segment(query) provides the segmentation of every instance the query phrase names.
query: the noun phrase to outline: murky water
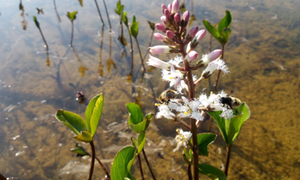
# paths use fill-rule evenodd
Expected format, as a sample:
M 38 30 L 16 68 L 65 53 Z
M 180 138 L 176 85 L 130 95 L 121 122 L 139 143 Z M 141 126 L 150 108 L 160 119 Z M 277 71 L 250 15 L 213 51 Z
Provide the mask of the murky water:
M 138 77 L 133 84 L 128 79 L 131 63 L 129 44 L 124 49 L 117 39 L 120 33 L 119 18 L 114 12 L 116 1 L 106 1 L 112 26 L 111 34 L 102 1 L 98 2 L 105 25 L 103 30 L 94 1 L 83 1 L 83 6 L 77 1 L 55 2 L 60 21 L 53 7 L 53 1 L 42 2 L 34 0 L 28 1 L 23 0 L 21 8 L 19 1 L 1 3 L 0 12 L 0 52 L 1 56 L 0 75 L 0 116 L 0 173 L 11 179 L 86 179 L 89 166 L 89 159 L 78 158 L 68 150 L 75 145 L 71 132 L 54 118 L 54 113 L 59 109 L 64 109 L 84 115 L 85 104 L 80 104 L 75 100 L 77 91 L 83 91 L 89 101 L 97 93 L 104 92 L 105 104 L 101 121 L 96 136 L 97 155 L 110 167 L 113 158 L 119 149 L 130 143 L 131 134 L 126 123 L 128 115 L 125 104 L 137 98 L 145 112 L 155 111 L 154 100 L 166 88 L 166 83 L 160 80 L 160 70 L 155 70 L 147 74 L 141 84 L 141 74 L 135 75 L 140 65 L 139 53 L 134 42 L 134 77 Z M 221 79 L 220 88 L 228 92 L 232 89 L 236 90 L 236 96 L 248 104 L 252 112 L 251 117 L 243 126 L 242 132 L 232 148 L 232 156 L 228 179 L 300 179 L 300 145 L 298 141 L 300 125 L 300 113 L 299 109 L 300 99 L 300 84 L 299 75 L 300 65 L 299 14 L 300 3 L 296 0 L 281 1 L 259 0 L 248 2 L 235 0 L 227 1 L 213 0 L 209 2 L 186 0 L 185 9 L 192 11 L 195 18 L 191 25 L 198 25 L 203 28 L 202 18 L 215 23 L 223 16 L 226 9 L 230 10 L 233 17 L 232 28 L 233 32 L 226 48 L 225 59 L 231 72 Z M 171 152 L 175 146 L 171 141 L 175 136 L 175 130 L 178 125 L 162 120 L 155 120 L 147 133 L 149 141 L 145 148 L 158 179 L 187 179 L 186 168 L 180 154 Z M 131 22 L 132 15 L 136 15 L 140 25 L 139 41 L 143 56 L 146 54 L 151 32 L 147 20 L 158 22 L 161 15 L 160 3 L 168 4 L 170 1 L 136 1 L 122 0 Z M 210 147 L 210 154 L 208 158 L 201 157 L 200 161 L 209 163 L 220 168 L 225 160 L 225 146 L 219 133 L 218 139 Z M 66 16 L 67 11 L 78 11 L 77 18 L 74 22 L 73 50 L 69 48 L 71 33 L 71 23 Z M 44 49 L 42 38 L 32 18 L 35 14 L 49 46 L 49 57 Z M 204 54 L 208 51 L 209 36 L 207 36 L 199 48 Z M 94 179 L 101 179 L 104 175 L 100 167 L 96 164 Z M 210 122 L 204 122 L 200 131 L 207 131 Z M 198 89 L 198 93 L 209 84 L 205 81 Z M 43 8 L 44 14 L 37 14 L 36 8 Z M 213 41 L 213 48 L 219 48 L 218 42 Z M 128 32 L 124 28 L 124 34 L 129 43 Z M 217 129 L 213 124 L 211 131 L 218 133 Z M 146 179 L 151 177 L 145 167 Z M 134 168 L 135 175 L 139 177 L 138 169 Z M 135 90 L 132 96 L 132 86 Z M 152 44 L 159 44 L 156 40 Z M 82 145 L 88 149 L 88 145 Z

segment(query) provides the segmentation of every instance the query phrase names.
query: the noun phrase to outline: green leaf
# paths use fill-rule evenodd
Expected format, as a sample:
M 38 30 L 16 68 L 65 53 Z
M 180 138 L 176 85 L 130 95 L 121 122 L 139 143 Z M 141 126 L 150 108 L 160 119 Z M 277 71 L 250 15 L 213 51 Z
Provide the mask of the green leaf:
M 153 118 L 153 114 L 151 113 L 147 114 L 143 119 L 143 114 L 141 109 L 137 104 L 133 103 L 127 103 L 126 105 L 129 112 L 129 118 L 128 123 L 131 129 L 136 132 L 139 133 L 146 130 L 150 123 Z
M 225 28 L 229 29 L 231 24 L 232 18 L 230 11 L 226 10 L 226 14 L 223 18 L 219 23 L 218 26 L 218 30 L 221 35 L 222 33 Z
M 131 167 L 134 159 L 135 157 L 135 148 L 131 146 L 128 146 L 119 151 L 114 159 L 113 164 L 111 170 L 111 179 L 114 180 L 124 180 L 125 177 L 127 177 L 131 179 L 134 179 L 130 174 Z
M 129 118 L 129 123 L 136 124 L 137 124 L 143 121 L 143 113 L 141 107 L 134 103 L 127 103 L 126 105 L 130 115 Z
M 136 22 L 132 24 L 131 27 L 131 33 L 135 39 L 136 38 L 137 38 L 139 27 L 138 29 L 139 22 Z
M 81 156 L 89 155 L 88 151 L 87 153 L 86 151 L 83 147 L 78 145 L 78 143 L 76 143 L 75 147 L 70 149 L 70 151 L 76 153 L 77 155 L 78 157 L 78 155 Z
M 222 33 L 224 40 L 224 42 L 228 42 L 229 37 L 231 33 L 231 29 L 227 28 L 224 28 L 223 32 Z
M 134 15 L 132 19 L 132 23 L 133 25 L 136 21 L 136 16 Z
M 199 153 L 199 155 L 208 156 L 208 145 L 212 143 L 216 138 L 217 136 L 215 134 L 211 133 L 200 133 L 202 134 L 197 134 L 197 138 Z
M 39 23 L 36 17 L 37 16 L 33 16 L 33 19 L 37 27 L 40 28 Z
M 220 115 L 222 112 L 223 111 L 209 112 L 208 112 L 213 118 L 221 132 L 225 142 L 226 142 L 227 146 L 230 145 L 234 144 L 233 143 L 237 138 L 241 130 L 243 124 L 250 116 L 250 110 L 246 103 L 242 103 L 239 107 L 235 108 L 234 109 L 234 114 L 235 116 L 230 119 L 225 119 L 222 117 L 220 117 Z
M 127 12 L 123 12 L 122 19 L 125 25 L 128 27 L 128 23 Z
M 91 133 L 92 137 L 93 137 L 97 129 L 98 125 L 99 122 L 101 117 L 103 106 L 104 98 L 103 94 L 98 94 L 100 95 L 95 96 L 89 103 L 86 109 L 85 113 L 85 117 L 87 126 L 87 130 Z
M 203 23 L 206 28 L 211 35 L 218 40 L 220 38 L 220 34 L 216 28 L 217 27 L 212 26 L 208 21 L 204 20 L 203 19 Z
M 122 14 L 124 8 L 124 5 L 121 5 L 121 4 L 120 0 L 117 2 L 117 5 L 115 10 L 114 8 L 115 12 L 119 15 L 123 15 Z
M 74 137 L 76 140 L 89 143 L 90 142 L 94 139 L 93 138 L 90 132 L 86 131 L 82 131 L 81 134 Z
M 226 180 L 226 175 L 219 169 L 213 166 L 206 164 L 198 164 L 198 170 L 199 174 L 203 174 L 207 176 L 213 180 Z
M 136 153 L 141 154 L 139 153 L 143 150 L 146 140 L 145 132 L 141 132 L 139 135 L 138 140 L 138 152 Z
M 76 14 L 79 12 L 75 11 L 73 12 L 67 12 L 67 17 L 72 21 L 74 21 L 76 18 Z
M 79 115 L 68 111 L 62 110 L 58 110 L 55 116 L 57 120 L 61 121 L 65 125 L 70 129 L 77 135 L 80 135 L 81 133 L 81 131 L 85 131 L 86 129 L 86 125 L 84 120 Z

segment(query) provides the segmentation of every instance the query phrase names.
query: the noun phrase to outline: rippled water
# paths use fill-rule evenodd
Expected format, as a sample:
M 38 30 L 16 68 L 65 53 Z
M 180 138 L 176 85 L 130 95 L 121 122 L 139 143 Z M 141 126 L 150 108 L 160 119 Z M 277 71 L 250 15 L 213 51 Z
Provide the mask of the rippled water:
M 71 132 L 54 118 L 54 113 L 59 109 L 64 109 L 84 115 L 85 104 L 80 104 L 75 100 L 77 91 L 83 91 L 89 101 L 97 93 L 103 92 L 105 97 L 103 115 L 96 136 L 97 155 L 109 166 L 118 150 L 130 143 L 130 137 L 134 136 L 127 127 L 126 121 L 128 116 L 125 103 L 138 100 L 145 112 L 155 112 L 154 99 L 168 86 L 160 80 L 160 71 L 156 70 L 146 74 L 142 84 L 140 73 L 133 84 L 128 79 L 131 62 L 129 45 L 124 49 L 118 40 L 120 31 L 119 18 L 113 10 L 117 1 L 106 1 L 112 26 L 111 34 L 102 1 L 98 1 L 105 25 L 103 30 L 94 1 L 83 1 L 83 6 L 77 1 L 56 2 L 57 11 L 61 19 L 60 23 L 53 7 L 53 1 L 42 2 L 35 0 L 22 1 L 23 12 L 19 2 L 6 1 L 1 3 L 0 14 L 0 52 L 1 56 L 0 75 L 1 124 L 0 129 L 0 173 L 11 179 L 85 179 L 88 171 L 89 160 L 76 157 L 68 150 L 75 145 Z M 224 16 L 226 8 L 231 11 L 233 18 L 232 27 L 233 31 L 226 49 L 225 58 L 231 73 L 221 78 L 220 88 L 226 91 L 236 90 L 236 96 L 248 104 L 252 112 L 251 117 L 244 125 L 241 133 L 234 145 L 228 179 L 300 179 L 300 146 L 298 141 L 300 125 L 299 101 L 300 83 L 299 76 L 300 60 L 299 37 L 300 2 L 293 0 L 284 1 L 258 0 L 246 2 L 235 0 L 226 0 L 198 1 L 186 0 L 185 8 L 191 11 L 195 18 L 191 26 L 197 25 L 203 28 L 202 18 L 215 23 Z M 145 148 L 158 179 L 187 179 L 186 168 L 180 154 L 171 152 L 175 146 L 172 142 L 177 125 L 164 120 L 155 120 L 147 133 L 148 143 Z M 136 15 L 140 25 L 139 41 L 143 56 L 146 54 L 151 32 L 147 20 L 158 22 L 161 15 L 160 3 L 169 4 L 169 1 L 127 1 L 122 1 L 131 21 L 132 15 Z M 200 158 L 200 162 L 207 162 L 217 167 L 221 167 L 225 160 L 225 146 L 219 133 L 218 139 L 210 147 L 210 154 L 208 158 Z M 74 36 L 73 43 L 74 51 L 68 47 L 71 35 L 71 24 L 66 15 L 67 11 L 78 11 L 77 18 L 74 22 Z M 48 60 L 41 36 L 32 19 L 36 15 L 49 47 L 49 55 Z M 140 65 L 139 53 L 134 43 L 134 76 Z M 208 50 L 209 36 L 206 36 L 199 48 L 205 54 Z M 98 165 L 96 165 L 94 179 L 101 179 L 104 174 Z M 200 131 L 207 131 L 210 126 L 209 122 L 204 122 Z M 205 82 L 198 88 L 198 93 L 209 84 Z M 43 8 L 44 14 L 37 14 L 36 8 Z M 218 133 L 216 126 L 212 124 L 211 131 Z M 213 41 L 213 48 L 220 48 L 217 42 Z M 135 177 L 139 177 L 138 169 L 134 167 Z M 146 179 L 151 177 L 145 167 Z M 125 37 L 129 43 L 128 33 L 125 28 Z M 156 40 L 152 44 L 159 44 Z

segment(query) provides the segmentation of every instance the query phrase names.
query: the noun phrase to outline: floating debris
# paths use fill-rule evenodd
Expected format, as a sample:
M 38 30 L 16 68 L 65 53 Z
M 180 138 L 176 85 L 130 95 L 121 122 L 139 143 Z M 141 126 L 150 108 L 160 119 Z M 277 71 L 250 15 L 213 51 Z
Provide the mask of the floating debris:
M 25 153 L 24 149 L 23 151 L 18 151 L 15 155 L 15 156 L 19 156 L 24 154 Z
M 17 135 L 11 138 L 14 140 L 15 140 L 21 136 L 19 135 Z
M 3 110 L 4 112 L 7 111 L 5 112 L 10 112 L 17 106 L 13 105 L 10 105 Z
M 41 102 L 42 104 L 48 102 L 46 100 L 42 100 Z
M 274 64 L 281 70 L 285 71 L 286 69 L 282 66 L 284 65 L 282 65 L 277 62 L 273 60 L 270 60 L 270 62 Z

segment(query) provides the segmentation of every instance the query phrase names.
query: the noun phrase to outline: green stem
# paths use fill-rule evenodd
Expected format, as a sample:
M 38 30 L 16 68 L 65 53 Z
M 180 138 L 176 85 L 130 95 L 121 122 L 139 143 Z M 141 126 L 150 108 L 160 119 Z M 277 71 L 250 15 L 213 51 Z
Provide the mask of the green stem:
M 224 173 L 226 176 L 227 177 L 228 176 L 228 172 L 230 159 L 231 147 L 233 145 L 228 145 L 227 148 L 226 162 L 225 165 Z
M 147 158 L 144 148 L 143 149 L 142 151 L 146 162 L 151 174 L 153 179 L 156 180 L 156 179 L 150 165 Z
M 92 178 L 94 166 L 95 158 L 95 149 L 93 141 L 90 142 L 90 143 L 92 151 L 91 164 L 89 174 L 88 180 L 91 180 Z
M 192 118 L 190 120 L 191 124 L 192 138 L 193 144 L 192 148 L 193 152 L 193 168 L 194 180 L 198 180 L 199 179 L 198 166 L 198 149 L 197 140 L 197 136 L 196 132 L 197 134 L 196 120 Z
M 215 95 L 217 93 L 219 80 L 220 78 L 221 70 L 219 70 L 218 73 L 215 85 L 214 91 Z M 222 54 L 221 59 L 225 60 L 224 59 L 224 54 L 225 48 L 225 44 L 222 44 Z
M 41 29 L 39 28 L 38 28 L 42 37 L 43 40 L 45 44 L 45 47 L 48 48 L 48 45 L 43 34 Z

